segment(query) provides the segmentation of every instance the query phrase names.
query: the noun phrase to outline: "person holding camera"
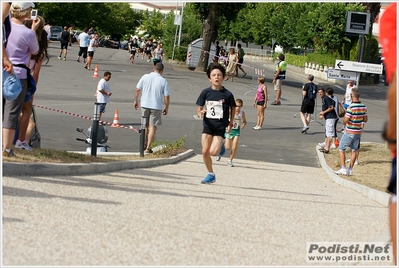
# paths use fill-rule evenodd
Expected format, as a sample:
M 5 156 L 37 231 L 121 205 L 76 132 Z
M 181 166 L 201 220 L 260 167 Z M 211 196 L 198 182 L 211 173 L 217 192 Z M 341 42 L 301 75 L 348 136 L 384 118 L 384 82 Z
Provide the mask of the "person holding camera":
M 16 99 L 9 101 L 6 100 L 4 106 L 4 113 L 2 133 L 2 153 L 3 157 L 14 157 L 15 155 L 11 148 L 12 146 L 20 114 L 25 98 L 28 86 L 28 66 L 31 55 L 36 55 L 39 50 L 39 46 L 35 31 L 36 31 L 40 23 L 40 17 L 32 21 L 31 29 L 27 28 L 23 23 L 25 20 L 29 20 L 31 17 L 31 12 L 35 5 L 31 2 L 15 2 L 11 4 L 10 12 L 12 17 L 11 20 L 11 31 L 8 37 L 6 51 L 10 61 L 14 66 L 13 69 L 16 75 L 21 80 L 22 90 Z M 25 65 L 27 68 L 16 67 L 15 65 Z

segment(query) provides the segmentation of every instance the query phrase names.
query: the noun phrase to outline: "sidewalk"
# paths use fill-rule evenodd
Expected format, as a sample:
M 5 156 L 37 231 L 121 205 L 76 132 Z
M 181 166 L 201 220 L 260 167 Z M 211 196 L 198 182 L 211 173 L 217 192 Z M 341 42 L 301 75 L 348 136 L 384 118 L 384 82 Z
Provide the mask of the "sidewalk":
M 217 181 L 211 185 L 199 184 L 206 172 L 201 155 L 194 155 L 174 164 L 118 170 L 107 173 L 85 175 L 79 174 L 79 168 L 74 167 L 75 172 L 66 176 L 28 176 L 3 175 L 3 265 L 95 265 L 127 265 L 131 266 L 154 265 L 251 265 L 308 265 L 305 248 L 306 242 L 337 241 L 367 242 L 387 239 L 387 208 L 352 190 L 333 182 L 327 172 L 320 168 L 295 166 L 237 159 L 233 168 L 227 166 L 225 158 L 214 164 Z M 360 263 L 355 265 L 387 265 L 392 263 Z

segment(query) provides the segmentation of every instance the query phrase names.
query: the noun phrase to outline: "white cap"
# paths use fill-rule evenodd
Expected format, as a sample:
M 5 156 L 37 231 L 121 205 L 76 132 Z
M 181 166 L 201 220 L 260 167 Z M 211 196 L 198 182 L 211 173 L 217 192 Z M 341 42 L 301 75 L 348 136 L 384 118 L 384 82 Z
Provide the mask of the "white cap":
M 26 10 L 30 8 L 34 8 L 35 6 L 33 2 L 12 2 L 11 9 L 14 11 L 22 11 Z

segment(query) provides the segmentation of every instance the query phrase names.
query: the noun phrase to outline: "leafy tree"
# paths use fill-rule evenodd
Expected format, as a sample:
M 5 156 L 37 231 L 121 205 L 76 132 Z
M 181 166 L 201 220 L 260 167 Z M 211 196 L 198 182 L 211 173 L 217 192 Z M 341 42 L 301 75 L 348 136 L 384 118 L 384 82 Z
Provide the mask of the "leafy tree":
M 165 27 L 165 22 L 163 19 L 163 14 L 159 11 L 155 10 L 155 9 L 150 13 L 148 9 L 144 12 L 143 17 L 143 19 L 141 27 L 142 30 L 146 31 L 146 33 L 156 39 L 162 38 L 163 31 L 164 25 Z
M 251 6 L 251 17 L 248 18 L 251 26 L 249 30 L 254 39 L 254 42 L 260 45 L 264 45 L 271 46 L 272 44 L 272 38 L 276 38 L 272 34 L 270 30 L 270 14 L 274 14 L 277 4 L 275 3 L 259 3 L 255 6 Z
M 94 25 L 98 25 L 101 30 L 107 34 L 116 33 L 126 34 L 127 32 L 134 33 L 139 26 L 141 21 L 143 17 L 142 13 L 136 12 L 131 9 L 129 3 L 105 3 L 105 7 L 110 12 L 105 14 L 113 14 L 107 19 L 103 19 L 105 18 L 104 14 L 94 14 L 95 15 L 93 22 Z
M 231 35 L 230 34 L 231 40 L 240 40 L 246 43 L 254 42 L 254 38 L 251 31 L 248 30 L 251 28 L 252 21 L 247 19 L 252 17 L 253 6 L 254 7 L 253 3 L 247 3 L 244 8 L 240 9 L 240 10 L 237 15 L 236 19 L 230 22 L 230 27 L 229 27 Z
M 165 50 L 168 58 L 172 58 L 174 44 L 176 39 L 176 44 L 174 56 L 173 58 L 182 61 L 186 60 L 187 48 L 188 44 L 194 40 L 200 37 L 202 30 L 202 24 L 198 15 L 194 9 L 192 3 L 187 3 L 184 9 L 180 47 L 177 47 L 177 38 L 176 34 L 179 29 L 177 25 L 174 25 L 175 13 L 172 11 L 168 14 L 165 20 L 165 26 L 163 34 L 163 41 Z
M 211 43 L 216 41 L 218 34 L 218 28 L 220 21 L 219 16 L 228 21 L 233 21 L 236 17 L 241 8 L 245 7 L 245 4 L 239 3 L 193 3 L 197 11 L 200 15 L 203 22 L 203 31 L 202 35 L 203 39 L 202 49 L 201 53 L 200 58 L 204 58 L 204 61 L 199 61 L 197 68 L 201 70 L 206 71 L 207 67 L 207 63 L 209 59 L 209 53 L 205 53 L 202 51 L 210 51 Z
M 341 52 L 343 43 L 347 42 L 351 42 L 351 40 L 345 32 L 346 28 L 346 23 L 347 11 L 356 11 L 363 12 L 365 7 L 360 4 L 353 4 L 335 3 L 331 2 L 329 3 L 324 3 L 318 6 L 315 11 L 313 15 L 318 17 L 315 21 L 315 37 L 314 42 L 315 46 L 327 51 L 330 50 L 334 53 L 335 52 Z
M 72 3 L 65 2 L 61 3 L 48 3 L 40 2 L 36 5 L 40 15 L 42 15 L 46 21 L 54 25 L 68 26 L 73 25 L 78 29 L 83 29 L 91 26 L 104 34 L 119 33 L 123 34 L 130 29 L 135 28 L 139 25 L 139 21 L 141 17 L 140 13 L 134 12 L 130 7 L 128 3 L 77 3 L 76 2 Z M 106 16 L 103 14 L 112 14 L 112 16 Z

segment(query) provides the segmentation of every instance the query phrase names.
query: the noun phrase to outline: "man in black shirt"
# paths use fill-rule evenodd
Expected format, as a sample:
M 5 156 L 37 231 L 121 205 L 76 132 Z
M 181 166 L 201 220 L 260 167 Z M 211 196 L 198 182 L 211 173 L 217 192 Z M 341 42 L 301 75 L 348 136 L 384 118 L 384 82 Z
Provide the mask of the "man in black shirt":
M 320 149 L 319 150 L 324 153 L 329 153 L 330 146 L 331 140 L 334 137 L 335 133 L 335 121 L 338 117 L 335 111 L 335 103 L 333 99 L 327 96 L 324 89 L 321 87 L 318 91 L 318 93 L 322 101 L 322 112 L 320 112 L 319 116 L 320 120 L 324 118 L 326 120 L 325 127 L 325 147 Z
M 60 34 L 60 40 L 61 46 L 60 53 L 58 57 L 59 60 L 61 60 L 62 53 L 64 49 L 64 55 L 63 59 L 64 61 L 66 60 L 68 44 L 72 45 L 71 44 L 71 36 L 68 30 L 67 26 L 64 26 L 63 30 Z

